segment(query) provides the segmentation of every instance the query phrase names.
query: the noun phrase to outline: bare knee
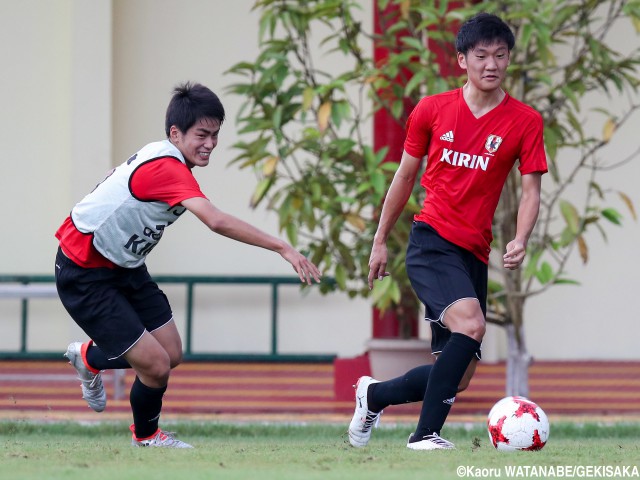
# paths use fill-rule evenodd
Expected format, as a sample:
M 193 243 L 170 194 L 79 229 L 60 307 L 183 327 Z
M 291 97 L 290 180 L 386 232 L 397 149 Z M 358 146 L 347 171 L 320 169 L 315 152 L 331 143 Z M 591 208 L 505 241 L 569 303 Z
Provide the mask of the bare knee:
M 160 348 L 151 351 L 147 351 L 144 357 L 131 355 L 128 359 L 129 362 L 142 382 L 149 387 L 158 388 L 167 385 L 169 379 L 171 368 L 170 358 L 167 352 Z
M 183 354 L 182 350 L 181 350 L 173 352 L 169 352 L 170 364 L 170 368 L 172 369 L 176 367 L 182 363 L 183 359 Z
M 141 379 L 146 385 L 159 387 L 162 386 L 167 385 L 169 379 L 171 368 L 168 354 L 165 358 L 159 359 L 141 369 L 136 369 L 137 372 Z
M 168 356 L 170 369 L 172 369 L 182 363 L 183 357 L 182 342 L 174 322 L 172 321 L 162 327 L 152 332 L 153 337 L 156 339 Z
M 460 333 L 462 333 L 480 342 L 482 341 L 486 332 L 486 323 L 483 317 L 475 317 L 466 321 L 464 328 Z
M 466 299 L 458 302 L 453 305 L 446 311 L 444 319 L 445 326 L 452 332 L 461 333 L 474 339 L 481 343 L 486 331 L 486 323 L 479 303 L 476 300 Z

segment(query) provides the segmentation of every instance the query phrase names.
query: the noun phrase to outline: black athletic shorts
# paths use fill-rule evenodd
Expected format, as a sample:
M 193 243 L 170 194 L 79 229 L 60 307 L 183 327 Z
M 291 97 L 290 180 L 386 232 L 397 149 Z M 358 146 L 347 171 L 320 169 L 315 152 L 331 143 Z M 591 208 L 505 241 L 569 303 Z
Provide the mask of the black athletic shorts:
M 73 319 L 104 353 L 111 359 L 118 358 L 128 351 L 141 337 L 145 330 L 151 332 L 160 328 L 172 320 L 172 312 L 167 298 L 150 276 L 145 265 L 133 269 L 125 268 L 84 268 L 77 265 L 58 248 L 55 266 L 56 284 L 59 296 L 64 306 Z
M 453 304 L 462 299 L 474 298 L 478 300 L 486 318 L 486 305 L 488 278 L 488 266 L 469 251 L 458 246 L 444 239 L 428 224 L 421 222 L 414 222 L 410 236 L 406 258 L 406 270 L 412 285 L 418 297 L 425 306 L 426 320 L 431 322 L 432 340 L 432 353 L 440 353 L 452 334 L 442 323 L 446 309 Z M 480 348 L 476 354 L 480 360 Z

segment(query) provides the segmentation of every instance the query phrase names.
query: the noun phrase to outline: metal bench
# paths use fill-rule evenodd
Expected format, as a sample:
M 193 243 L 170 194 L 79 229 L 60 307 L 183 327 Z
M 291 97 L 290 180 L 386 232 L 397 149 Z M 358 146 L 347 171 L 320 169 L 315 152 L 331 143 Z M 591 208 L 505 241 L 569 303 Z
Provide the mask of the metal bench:
M 26 329 L 28 313 L 28 300 L 39 298 L 58 298 L 57 290 L 55 285 L 44 284 L 18 283 L 0 284 L 0 299 L 17 299 L 22 300 L 22 315 L 21 352 L 26 352 Z M 125 396 L 124 392 L 125 384 L 124 386 L 125 370 L 114 370 L 112 375 L 106 375 L 104 378 L 105 382 L 108 378 L 112 376 L 114 388 L 114 399 L 121 399 Z M 43 375 L 34 374 L 26 376 L 21 374 L 21 379 L 36 380 L 34 381 L 42 380 Z M 45 376 L 47 380 L 52 380 L 51 376 Z M 61 380 L 69 380 L 66 376 Z
M 45 298 L 57 298 L 57 291 L 55 285 L 27 284 L 2 284 L 0 287 L 0 298 L 13 299 Z

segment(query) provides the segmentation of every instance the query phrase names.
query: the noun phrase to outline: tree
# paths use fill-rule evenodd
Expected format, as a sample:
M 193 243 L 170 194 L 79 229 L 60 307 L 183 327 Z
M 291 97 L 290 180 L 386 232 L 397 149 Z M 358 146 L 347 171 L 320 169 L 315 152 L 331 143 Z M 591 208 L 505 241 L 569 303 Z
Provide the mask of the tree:
M 555 285 L 578 282 L 567 277 L 566 262 L 576 251 L 585 263 L 589 260 L 588 235 L 596 228 L 606 239 L 606 223 L 621 224 L 622 214 L 610 206 L 611 195 L 620 195 L 635 219 L 634 206 L 627 195 L 598 184 L 598 174 L 637 158 L 640 148 L 630 147 L 627 158 L 613 165 L 602 154 L 614 138 L 617 129 L 632 118 L 640 106 L 637 78 L 640 50 L 622 53 L 609 44 L 608 35 L 618 22 L 631 21 L 640 32 L 640 0 L 505 0 L 486 2 L 428 2 L 413 0 L 378 0 L 382 33 L 374 36 L 358 19 L 359 2 L 352 0 L 258 0 L 254 8 L 260 10 L 260 53 L 254 61 L 237 63 L 228 72 L 243 79 L 230 86 L 230 91 L 247 99 L 238 117 L 243 139 L 235 145 L 240 154 L 233 160 L 242 168 L 254 168 L 259 180 L 250 203 L 255 207 L 262 203 L 278 213 L 280 226 L 292 243 L 308 251 L 313 261 L 335 277 L 336 283 L 323 289 L 337 288 L 353 296 L 370 296 L 366 283 L 368 258 L 380 205 L 397 165 L 384 161 L 386 150 L 373 151 L 369 130 L 372 113 L 384 108 L 404 125 L 407 105 L 415 104 L 421 97 L 461 86 L 465 78 L 456 66 L 453 32 L 459 23 L 480 10 L 497 13 L 512 26 L 517 39 L 505 88 L 515 97 L 537 108 L 543 116 L 550 174 L 544 177 L 540 219 L 528 246 L 526 266 L 517 272 L 507 271 L 490 261 L 489 320 L 506 327 L 509 341 L 507 394 L 528 394 L 527 368 L 530 360 L 523 334 L 525 300 Z M 419 210 L 421 189 L 417 187 L 389 240 L 391 277 L 377 283 L 371 295 L 375 306 L 408 312 L 419 308 L 403 267 L 411 216 Z M 501 252 L 513 237 L 520 191 L 519 176 L 513 171 L 507 182 L 494 220 L 494 251 Z M 390 52 L 386 61 L 374 64 L 368 49 L 374 40 Z M 608 99 L 620 95 L 628 100 L 622 109 L 614 109 Z M 435 59 L 439 53 L 452 60 L 451 68 L 443 69 Z M 602 134 L 591 133 L 594 117 L 602 123 Z M 585 110 L 585 98 L 596 98 L 597 105 Z M 580 192 L 567 193 L 570 186 Z

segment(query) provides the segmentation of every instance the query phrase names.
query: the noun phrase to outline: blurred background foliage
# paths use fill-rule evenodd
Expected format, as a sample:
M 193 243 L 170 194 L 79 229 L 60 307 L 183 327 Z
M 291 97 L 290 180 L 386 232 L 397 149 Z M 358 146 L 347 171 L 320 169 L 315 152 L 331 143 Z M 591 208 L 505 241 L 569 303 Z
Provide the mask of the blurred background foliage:
M 519 173 L 514 169 L 505 186 L 494 222 L 494 250 L 497 261 L 490 264 L 489 320 L 507 326 L 515 357 L 524 365 L 529 361 L 522 334 L 524 300 L 560 283 L 577 283 L 566 272 L 567 259 L 576 252 L 587 263 L 591 254 L 587 234 L 596 229 L 605 239 L 607 225 L 620 225 L 624 214 L 612 206 L 612 198 L 622 199 L 628 214 L 635 219 L 636 213 L 628 194 L 599 183 L 598 174 L 638 158 L 639 145 L 626 145 L 624 156 L 613 159 L 603 153 L 619 128 L 633 118 L 640 106 L 638 72 L 640 49 L 632 47 L 626 52 L 609 43 L 609 33 L 621 22 L 631 22 L 640 33 L 640 0 L 508 0 L 477 2 L 456 1 L 378 0 L 379 32 L 362 23 L 359 0 L 259 0 L 253 8 L 260 10 L 260 55 L 238 63 L 227 72 L 236 80 L 228 90 L 246 99 L 238 117 L 242 139 L 235 146 L 239 153 L 232 163 L 255 170 L 257 182 L 250 204 L 278 212 L 280 229 L 336 282 L 324 286 L 325 291 L 336 287 L 352 296 L 371 296 L 376 307 L 410 313 L 419 309 L 404 270 L 404 256 L 413 214 L 420 210 L 422 189 L 418 184 L 388 242 L 391 275 L 370 291 L 366 285 L 369 254 L 381 204 L 402 152 L 389 155 L 388 148 L 373 149 L 372 115 L 383 108 L 403 127 L 408 114 L 421 97 L 463 86 L 466 76 L 457 65 L 454 36 L 460 23 L 479 11 L 497 13 L 511 26 L 517 39 L 504 88 L 513 96 L 537 109 L 544 117 L 549 174 L 544 176 L 542 205 L 538 224 L 529 244 L 525 268 L 512 272 L 500 267 L 505 244 L 514 237 L 520 190 Z M 374 61 L 373 44 L 387 52 L 382 60 Z M 637 34 L 629 44 L 638 45 Z

